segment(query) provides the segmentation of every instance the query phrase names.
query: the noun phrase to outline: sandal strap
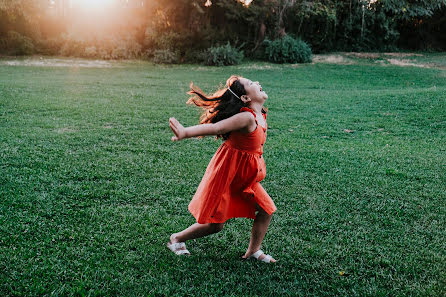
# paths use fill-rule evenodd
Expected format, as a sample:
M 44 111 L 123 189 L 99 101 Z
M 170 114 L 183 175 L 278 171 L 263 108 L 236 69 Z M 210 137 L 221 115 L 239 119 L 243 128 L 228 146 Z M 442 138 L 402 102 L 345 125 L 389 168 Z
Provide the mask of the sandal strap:
M 179 250 L 175 251 L 175 254 L 178 255 L 186 254 L 190 254 L 188 250 L 186 249 L 182 250 Z
M 265 253 L 261 250 L 258 250 L 258 251 L 251 255 L 251 257 L 255 257 L 253 258 L 257 259 L 263 254 Z
M 171 251 L 176 252 L 174 251 L 179 250 L 185 248 L 185 243 L 183 242 L 177 242 L 179 243 L 175 243 L 168 245 L 168 247 Z
M 261 261 L 262 261 L 266 263 L 270 263 L 270 262 L 272 258 L 272 256 L 270 255 L 266 255 Z
M 269 255 L 265 255 L 263 251 L 262 250 L 258 250 L 258 251 L 251 255 L 250 258 L 252 257 L 258 260 L 266 263 L 270 263 L 272 258 L 272 256 L 268 254 Z M 266 256 L 260 260 L 259 258 L 262 254 Z

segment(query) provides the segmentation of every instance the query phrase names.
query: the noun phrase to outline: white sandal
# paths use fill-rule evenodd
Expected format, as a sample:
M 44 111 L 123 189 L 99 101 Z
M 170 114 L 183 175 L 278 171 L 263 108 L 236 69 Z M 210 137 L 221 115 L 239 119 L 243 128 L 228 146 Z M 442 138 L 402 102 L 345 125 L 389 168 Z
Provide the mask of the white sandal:
M 264 252 L 261 250 L 259 250 L 253 254 L 249 257 L 246 259 L 255 258 L 255 259 L 266 263 L 270 263 L 271 262 L 272 256 L 270 255 L 265 255 L 265 257 L 264 258 L 260 260 L 259 257 L 263 254 L 264 256 Z
M 181 255 L 185 254 L 190 255 L 190 252 L 187 250 L 184 242 L 178 242 L 176 243 L 168 244 L 167 247 L 173 252 L 177 255 Z

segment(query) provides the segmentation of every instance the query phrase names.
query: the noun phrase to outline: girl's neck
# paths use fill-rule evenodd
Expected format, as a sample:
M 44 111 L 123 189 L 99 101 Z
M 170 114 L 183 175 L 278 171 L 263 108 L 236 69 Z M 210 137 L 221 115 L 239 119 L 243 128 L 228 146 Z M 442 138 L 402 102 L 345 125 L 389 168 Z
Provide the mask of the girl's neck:
M 263 105 L 261 104 L 252 103 L 249 107 L 251 109 L 257 114 L 261 114 L 262 112 Z

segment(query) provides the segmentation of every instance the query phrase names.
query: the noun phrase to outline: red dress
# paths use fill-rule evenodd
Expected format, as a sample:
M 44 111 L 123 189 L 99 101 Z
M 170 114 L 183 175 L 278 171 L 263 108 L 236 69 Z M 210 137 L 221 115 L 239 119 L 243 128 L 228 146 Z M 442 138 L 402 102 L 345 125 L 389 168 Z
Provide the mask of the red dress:
M 240 217 L 255 218 L 255 205 L 256 203 L 270 215 L 277 209 L 272 199 L 266 192 L 259 182 L 265 178 L 266 172 L 266 168 L 264 160 L 262 156 L 263 152 L 263 148 L 266 138 L 266 129 L 259 125 L 256 120 L 257 128 L 249 134 L 245 134 L 235 131 L 231 132 L 229 138 L 222 144 L 214 155 L 209 164 L 202 180 L 188 208 L 199 224 L 210 223 L 222 223 L 231 218 Z M 247 111 L 252 113 L 255 118 L 255 113 L 250 109 L 244 107 L 240 111 Z M 266 114 L 263 115 L 266 123 Z

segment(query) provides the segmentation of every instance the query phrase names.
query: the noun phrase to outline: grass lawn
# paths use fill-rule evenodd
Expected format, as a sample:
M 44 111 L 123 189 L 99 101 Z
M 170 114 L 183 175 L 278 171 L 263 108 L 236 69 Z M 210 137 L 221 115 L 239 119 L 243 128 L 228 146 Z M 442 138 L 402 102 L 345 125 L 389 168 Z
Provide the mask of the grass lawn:
M 440 67 L 401 66 L 349 56 L 355 63 L 319 63 L 303 65 L 278 65 L 262 63 L 247 63 L 239 66 L 219 68 L 194 65 L 158 66 L 143 62 L 105 62 L 94 66 L 83 60 L 46 60 L 47 64 L 0 61 L 0 296 L 354 296 L 446 296 L 446 70 L 442 61 Z M 191 257 L 177 257 L 165 247 L 169 235 L 195 222 L 186 208 L 198 185 L 210 159 L 220 144 L 211 137 L 172 143 L 167 118 L 174 116 L 187 126 L 198 123 L 199 110 L 185 104 L 189 82 L 193 81 L 207 92 L 213 91 L 232 74 L 239 74 L 260 82 L 268 94 L 269 126 L 265 155 L 268 171 L 264 186 L 278 206 L 262 248 L 279 260 L 275 265 L 239 260 L 248 245 L 252 221 L 248 219 L 230 219 L 221 233 L 188 242 Z M 425 63 L 444 59 L 445 55 L 414 57 Z

